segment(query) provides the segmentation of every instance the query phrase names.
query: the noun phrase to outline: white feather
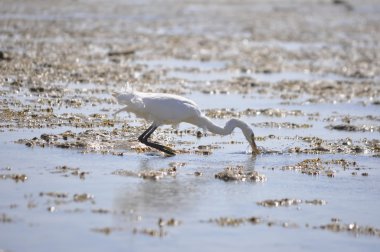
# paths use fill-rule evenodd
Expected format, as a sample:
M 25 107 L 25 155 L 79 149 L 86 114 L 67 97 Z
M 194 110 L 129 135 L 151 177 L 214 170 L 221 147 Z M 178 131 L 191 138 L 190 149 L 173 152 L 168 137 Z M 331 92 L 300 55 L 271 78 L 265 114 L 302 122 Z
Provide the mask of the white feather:
M 176 95 L 160 93 L 127 92 L 123 94 L 114 93 L 113 95 L 119 103 L 127 106 L 114 113 L 116 114 L 125 111 L 133 113 L 138 117 L 152 122 L 155 127 L 166 124 L 169 125 L 177 125 L 183 122 L 189 123 L 217 134 L 224 135 L 231 134 L 236 127 L 240 128 L 249 143 L 256 152 L 258 151 L 254 140 L 254 135 L 252 129 L 243 121 L 236 119 L 229 120 L 224 127 L 220 127 L 214 123 L 202 114 L 196 103 L 184 97 Z

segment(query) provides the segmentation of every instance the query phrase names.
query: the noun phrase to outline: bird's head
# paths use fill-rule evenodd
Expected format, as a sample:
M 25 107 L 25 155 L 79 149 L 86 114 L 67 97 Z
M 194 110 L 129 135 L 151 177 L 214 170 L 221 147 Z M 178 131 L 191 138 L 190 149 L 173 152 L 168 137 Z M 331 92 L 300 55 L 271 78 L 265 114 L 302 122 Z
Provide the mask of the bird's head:
M 250 130 L 244 133 L 245 136 L 250 145 L 252 150 L 252 154 L 255 155 L 256 155 L 260 154 L 260 150 L 258 149 L 256 144 L 255 141 L 255 137 L 253 132 L 250 128 Z
M 116 99 L 119 104 L 125 105 L 129 105 L 131 104 L 133 99 L 135 95 L 132 93 L 118 93 L 114 92 L 113 94 L 112 92 L 112 96 Z

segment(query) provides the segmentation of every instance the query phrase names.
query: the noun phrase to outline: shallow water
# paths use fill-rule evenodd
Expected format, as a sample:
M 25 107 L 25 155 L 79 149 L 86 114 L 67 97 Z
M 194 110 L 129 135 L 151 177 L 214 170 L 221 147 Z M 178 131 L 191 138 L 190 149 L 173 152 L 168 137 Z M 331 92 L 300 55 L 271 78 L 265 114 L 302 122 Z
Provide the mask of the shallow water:
M 378 33 L 379 5 L 376 1 L 350 6 L 344 1 L 310 1 L 304 2 L 270 1 L 206 3 L 161 1 L 159 6 L 149 1 L 81 1 L 73 3 L 62 0 L 52 5 L 46 1 L 0 2 L 1 55 L 0 112 L 2 119 L 0 130 L 0 252 L 33 251 L 156 251 L 234 251 L 251 250 L 280 251 L 377 251 L 380 246 L 380 176 L 379 163 L 380 115 L 379 108 Z M 132 149 L 138 142 L 127 139 L 118 147 L 102 154 L 101 142 L 108 140 L 98 135 L 92 141 L 96 151 L 85 149 L 28 146 L 15 142 L 20 139 L 41 139 L 42 134 L 60 134 L 69 130 L 79 134 L 88 130 L 109 132 L 119 129 L 111 140 L 141 134 L 127 127 L 142 129 L 149 126 L 132 115 L 121 114 L 114 120 L 111 114 L 122 107 L 107 99 L 113 91 L 125 90 L 127 83 L 138 91 L 181 93 L 196 102 L 204 113 L 222 115 L 211 120 L 221 126 L 235 114 L 253 127 L 262 155 L 252 156 L 247 142 L 239 130 L 228 136 L 223 137 L 209 133 L 197 138 L 197 127 L 182 123 L 177 130 L 190 132 L 176 134 L 170 127 L 164 127 L 153 134 L 155 140 L 170 144 L 176 150 L 185 152 L 167 158 L 157 151 Z M 258 172 L 266 176 L 266 181 L 223 181 L 214 177 L 228 167 L 242 167 L 245 172 Z M 85 121 L 110 120 L 112 126 L 91 126 L 75 127 L 63 120 L 63 125 L 45 126 L 43 119 L 75 117 Z M 306 160 L 314 160 L 322 170 L 319 175 L 308 175 L 295 168 Z M 144 171 L 174 168 L 177 172 L 157 180 L 141 178 Z M 286 199 L 302 200 L 298 205 L 271 207 L 260 206 L 259 201 Z M 364 129 L 355 131 L 333 130 L 327 126 L 341 124 L 356 126 L 373 126 L 373 130 Z M 344 231 L 345 223 L 355 227 L 354 223 L 361 227 L 370 226 L 377 234 Z M 309 154 L 295 151 L 316 148 L 314 141 L 331 150 Z M 339 222 L 341 230 L 335 232 L 321 226 Z M 221 217 L 241 221 L 240 225 L 230 225 L 233 221 L 218 225 Z M 239 115 L 247 110 L 262 110 L 258 114 Z M 197 152 L 206 146 L 213 146 L 206 155 Z M 38 121 L 31 126 L 23 122 L 25 118 Z M 309 204 L 305 202 L 316 199 L 327 204 Z M 282 112 L 275 115 L 265 114 L 265 109 Z M 346 169 L 332 161 L 348 162 Z M 261 222 L 253 224 L 247 218 L 260 218 Z M 89 120 L 92 114 L 98 114 L 102 119 Z M 26 110 L 26 117 L 13 115 Z M 357 145 L 358 152 L 346 151 Z M 52 113 L 40 110 L 51 106 Z M 327 83 L 323 91 L 318 87 Z
M 52 246 L 57 246 L 59 251 L 65 251 L 69 247 L 87 251 L 101 251 L 105 249 L 121 250 L 170 251 L 179 250 L 192 251 L 194 243 L 206 249 L 217 248 L 223 252 L 231 249 L 264 248 L 270 251 L 281 249 L 303 250 L 309 248 L 333 250 L 343 245 L 348 251 L 373 250 L 378 247 L 380 241 L 378 237 L 360 235 L 356 237 L 346 233 L 338 233 L 312 228 L 329 223 L 331 218 L 338 218 L 344 223 L 357 223 L 361 225 L 380 226 L 378 215 L 380 189 L 378 185 L 380 178 L 377 158 L 365 155 L 303 155 L 287 154 L 279 155 L 265 154 L 254 157 L 245 153 L 247 144 L 221 144 L 222 148 L 214 150 L 211 156 L 183 154 L 168 158 L 156 153 L 137 154 L 128 152 L 124 157 L 96 154 L 82 154 L 76 150 L 66 150 L 51 148 L 31 148 L 13 143 L 16 139 L 38 136 L 43 133 L 63 132 L 64 128 L 48 130 L 22 130 L 0 134 L 1 174 L 22 173 L 29 177 L 25 182 L 15 182 L 10 179 L 0 181 L 0 210 L 13 220 L 9 223 L 0 223 L 1 245 L 11 251 L 33 250 L 50 251 Z M 360 169 L 357 176 L 350 175 L 353 170 L 336 169 L 335 177 L 319 176 L 310 176 L 293 171 L 281 171 L 281 167 L 295 164 L 303 160 L 317 157 L 323 160 L 340 159 L 357 162 Z M 238 95 L 208 95 L 195 93 L 189 96 L 204 108 L 217 108 L 221 106 L 238 110 L 256 106 L 258 101 Z M 237 165 L 266 174 L 267 182 L 227 182 L 215 179 L 214 175 L 226 167 Z M 269 227 L 265 224 L 255 225 L 247 223 L 237 227 L 221 227 L 214 223 L 206 223 L 210 219 L 225 217 L 253 217 L 260 217 L 275 222 L 297 224 L 295 228 L 284 228 L 280 224 Z M 156 182 L 135 177 L 125 177 L 111 174 L 116 170 L 123 169 L 137 172 L 167 168 L 174 162 L 185 163 L 177 168 L 177 176 L 168 176 Z M 338 139 L 348 134 L 329 133 L 320 123 L 314 123 L 315 130 L 274 129 L 258 128 L 256 135 L 260 136 L 272 134 L 278 136 L 313 135 L 322 136 L 330 134 L 330 138 Z M 304 200 L 322 199 L 328 203 L 322 206 L 302 204 L 296 206 L 269 208 L 256 205 L 259 200 L 293 198 Z M 134 228 L 140 230 L 145 228 L 158 230 L 158 218 L 166 220 L 173 218 L 182 222 L 179 226 L 162 228 L 167 234 L 160 238 L 133 232 Z M 193 146 L 233 140 L 244 142 L 243 136 L 238 131 L 232 136 L 221 137 L 214 136 L 198 139 L 186 135 L 180 139 L 196 142 Z M 54 173 L 57 166 L 79 167 L 81 171 L 90 172 L 83 180 L 75 175 Z M 282 151 L 292 145 L 292 141 L 272 141 L 257 142 L 262 148 Z M 83 193 L 94 195 L 94 202 L 72 202 L 73 195 Z M 64 192 L 69 195 L 60 202 L 48 196 L 40 196 L 41 192 Z M 355 133 L 351 136 L 354 140 L 366 137 L 378 138 L 380 133 Z M 249 122 L 269 119 L 262 116 L 243 118 Z M 108 227 L 113 231 L 107 235 L 92 230 Z M 339 113 L 350 112 L 350 106 L 340 104 Z M 310 109 L 328 114 L 328 109 L 323 112 L 323 106 L 314 105 Z M 304 121 L 299 117 L 271 119 L 296 121 Z M 361 114 L 367 109 L 356 104 L 357 113 Z M 93 213 L 97 209 L 106 209 L 109 213 Z M 193 172 L 203 172 L 202 176 L 196 177 Z M 361 172 L 369 172 L 369 177 L 361 176 Z M 23 242 L 13 242 L 18 235 Z M 310 245 L 320 241 L 318 248 Z M 48 208 L 53 206 L 55 210 L 49 213 Z M 217 119 L 221 125 L 226 119 Z M 235 99 L 242 101 L 236 106 Z M 28 233 L 28 238 L 19 235 Z M 187 124 L 180 128 L 188 128 Z
M 68 243 L 77 248 L 84 248 L 89 241 L 93 244 L 92 250 L 100 251 L 107 247 L 117 249 L 121 247 L 146 250 L 175 249 L 182 245 L 195 243 L 212 247 L 214 241 L 224 237 L 224 243 L 219 245 L 221 250 L 230 249 L 222 244 L 234 243 L 239 235 L 239 244 L 242 248 L 250 246 L 257 247 L 264 246 L 271 250 L 276 250 L 275 244 L 292 247 L 296 250 L 304 249 L 301 240 L 310 239 L 324 239 L 325 249 L 332 249 L 336 242 L 347 244 L 354 251 L 365 243 L 370 247 L 378 245 L 378 237 L 353 237 L 347 234 L 332 234 L 304 227 L 305 223 L 318 226 L 327 223 L 334 217 L 346 222 L 356 222 L 362 225 L 379 226 L 378 216 L 379 174 L 378 169 L 371 169 L 369 177 L 352 177 L 349 172 L 339 172 L 335 178 L 321 177 L 311 177 L 293 172 L 271 171 L 262 168 L 292 163 L 306 157 L 300 156 L 260 156 L 255 160 L 248 155 L 229 153 L 223 150 L 209 157 L 199 157 L 192 155 L 180 155 L 174 158 L 163 158 L 159 156 L 133 155 L 118 157 L 79 154 L 74 151 L 66 151 L 51 149 L 19 149 L 27 147 L 6 144 L 7 155 L 0 158 L 6 165 L 10 165 L 13 172 L 20 172 L 28 174 L 29 178 L 25 183 L 16 183 L 12 181 L 3 181 L 1 185 L 2 211 L 7 213 L 14 219 L 13 223 L 1 225 L 3 245 L 14 250 L 38 249 L 40 251 L 48 251 L 51 244 L 62 245 L 62 251 Z M 273 220 L 296 222 L 301 227 L 293 229 L 273 227 L 243 225 L 242 227 L 219 227 L 213 224 L 199 222 L 220 216 L 243 217 L 256 216 L 267 217 Z M 266 174 L 269 180 L 265 183 L 227 183 L 213 179 L 213 174 L 226 166 L 241 164 Z M 111 175 L 112 170 L 123 169 L 137 170 L 162 168 L 175 161 L 188 163 L 183 167 L 178 169 L 178 176 L 155 182 L 134 178 L 128 178 Z M 51 205 L 38 193 L 50 191 L 65 192 L 71 194 L 87 192 L 95 195 L 96 204 L 84 203 L 70 203 L 57 206 L 56 212 L 50 213 L 45 209 Z M 320 198 L 329 202 L 324 206 L 308 206 L 268 209 L 256 205 L 255 202 L 267 199 L 291 197 L 302 199 Z M 168 235 L 161 239 L 132 234 L 132 229 L 136 227 L 156 228 L 159 217 L 168 219 L 173 217 L 184 222 L 178 227 L 167 228 Z M 91 173 L 82 181 L 75 177 L 65 177 L 50 173 L 56 166 L 64 164 L 80 168 Z M 116 231 L 108 236 L 91 232 L 91 228 L 108 226 L 122 228 L 120 232 Z M 19 232 L 33 232 L 29 236 L 31 240 L 21 243 L 7 243 Z M 375 165 L 369 158 L 352 158 L 366 168 L 371 168 Z M 114 214 L 99 214 L 91 213 L 91 209 L 102 208 L 117 212 Z M 46 243 L 35 244 L 31 241 L 42 237 L 50 237 Z M 26 205 L 29 200 L 36 203 L 36 208 L 28 209 Z M 193 171 L 201 171 L 205 174 L 201 177 L 192 176 Z M 17 204 L 17 208 L 9 209 L 9 204 Z M 64 212 L 78 209 L 82 212 Z M 154 248 L 146 244 L 156 244 Z M 178 245 L 173 246 L 174 239 Z M 24 154 L 21 158 L 20 151 Z

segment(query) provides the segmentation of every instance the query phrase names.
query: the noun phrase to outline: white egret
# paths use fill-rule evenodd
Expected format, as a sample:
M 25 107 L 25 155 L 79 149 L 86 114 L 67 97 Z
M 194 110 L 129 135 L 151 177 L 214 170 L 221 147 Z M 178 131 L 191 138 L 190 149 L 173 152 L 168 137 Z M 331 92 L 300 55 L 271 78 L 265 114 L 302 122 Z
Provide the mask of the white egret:
M 175 150 L 157 143 L 149 142 L 148 139 L 157 128 L 162 125 L 177 125 L 183 122 L 195 125 L 216 134 L 225 135 L 231 134 L 236 127 L 241 129 L 245 137 L 249 143 L 252 149 L 252 154 L 256 155 L 260 153 L 256 145 L 254 138 L 254 134 L 250 126 L 244 122 L 238 119 L 231 119 L 226 123 L 224 127 L 220 127 L 212 122 L 211 120 L 202 114 L 196 103 L 186 98 L 176 95 L 161 93 L 159 93 L 125 92 L 127 93 L 114 93 L 113 95 L 119 103 L 127 106 L 114 113 L 114 116 L 119 113 L 124 111 L 133 113 L 138 117 L 152 122 L 152 125 L 137 138 L 141 143 L 161 151 L 169 155 L 175 155 Z

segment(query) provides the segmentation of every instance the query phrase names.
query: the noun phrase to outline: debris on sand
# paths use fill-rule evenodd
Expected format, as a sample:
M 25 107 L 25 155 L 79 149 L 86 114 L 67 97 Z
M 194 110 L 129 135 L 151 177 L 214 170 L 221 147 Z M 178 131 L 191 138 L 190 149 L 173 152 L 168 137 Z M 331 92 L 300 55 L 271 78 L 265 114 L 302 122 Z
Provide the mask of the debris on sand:
M 67 149 L 71 148 L 78 149 L 84 149 L 87 151 L 96 151 L 100 152 L 106 150 L 113 149 L 114 145 L 111 139 L 111 132 L 103 130 L 88 130 L 78 133 L 74 133 L 70 131 L 67 131 L 60 134 L 42 134 L 39 138 L 35 137 L 31 139 L 19 139 L 16 143 L 24 144 L 29 147 L 39 146 L 40 147 L 48 147 L 53 146 L 59 148 Z
M 286 228 L 298 228 L 298 226 L 296 223 L 292 223 L 280 221 L 275 221 L 259 217 L 252 216 L 254 217 L 244 218 L 222 217 L 217 218 L 213 219 L 209 219 L 208 221 L 200 221 L 203 223 L 214 223 L 222 227 L 236 227 L 245 224 L 251 224 L 255 225 L 262 224 L 266 225 L 269 227 L 276 226 L 280 226 Z
M 110 154 L 118 156 L 123 156 L 124 152 L 119 151 L 122 149 L 131 150 L 138 153 L 144 153 L 153 150 L 149 147 L 141 144 L 137 142 L 136 134 L 140 133 L 145 130 L 145 127 L 129 127 L 128 125 L 127 129 L 121 128 L 115 128 L 111 130 L 103 129 L 89 129 L 76 133 L 69 130 L 58 134 L 41 134 L 40 137 L 34 137 L 30 139 L 19 139 L 14 143 L 23 144 L 29 147 L 33 147 L 37 146 L 42 148 L 49 147 L 53 147 L 65 149 L 79 149 L 83 153 L 91 153 Z
M 325 205 L 328 203 L 324 200 L 319 199 L 315 199 L 313 200 L 306 200 L 303 202 L 307 204 L 318 205 Z
M 211 223 L 215 223 L 220 226 L 238 226 L 244 223 L 246 223 L 247 219 L 243 218 L 237 218 L 225 217 L 222 217 L 214 219 L 209 219 L 208 222 Z M 255 218 L 258 220 L 260 219 Z
M 114 175 L 124 176 L 127 177 L 139 177 L 139 174 L 135 172 L 127 170 L 116 170 L 111 173 Z
M 118 51 L 112 51 L 107 53 L 109 54 L 106 54 L 110 57 L 121 56 L 130 56 L 134 54 L 135 52 L 135 50 L 131 49 L 130 50 Z
M 47 196 L 55 198 L 68 198 L 68 193 L 60 192 L 40 192 L 39 196 L 44 197 L 42 196 Z
M 224 169 L 225 170 L 216 174 L 215 173 L 215 178 L 218 179 L 226 181 L 246 181 L 263 182 L 267 180 L 266 176 L 263 174 L 261 174 L 256 171 L 245 171 L 244 167 L 242 166 L 237 166 L 235 167 L 228 167 Z
M 287 206 L 297 205 L 299 204 L 303 201 L 295 199 L 293 199 L 283 198 L 285 199 L 275 200 L 267 200 L 259 202 L 257 202 L 257 205 L 260 205 L 266 207 L 270 207 Z
M 56 207 L 54 206 L 49 206 L 47 209 L 48 212 L 55 212 L 56 211 Z
M 166 221 L 161 218 L 159 218 L 158 222 L 158 226 L 160 227 L 169 226 L 173 226 L 171 227 L 177 226 L 181 224 L 181 221 L 177 220 L 173 218 L 170 218 L 170 219 Z
M 71 197 L 69 193 L 63 192 L 57 192 L 52 191 L 48 192 L 40 192 L 39 195 L 41 197 L 47 197 L 48 199 L 47 203 L 51 203 L 55 205 L 69 204 L 74 202 L 78 203 L 83 202 L 89 202 L 93 204 L 95 204 L 94 195 L 86 193 L 79 194 L 75 194 Z M 28 208 L 32 208 L 36 207 L 36 204 L 32 201 L 31 200 L 28 204 Z M 48 208 L 49 211 L 49 208 L 52 212 L 56 210 L 56 206 L 52 206 Z
M 92 209 L 91 212 L 94 213 L 103 214 L 107 214 L 111 212 L 110 210 L 101 208 L 97 208 L 99 209 Z
M 341 131 L 356 132 L 380 132 L 380 126 L 366 125 L 357 126 L 349 124 L 340 124 L 338 125 L 331 125 L 327 126 L 328 129 Z
M 300 110 L 286 110 L 273 108 L 259 109 L 246 108 L 245 110 L 239 111 L 232 110 L 224 108 L 222 109 L 208 109 L 204 110 L 204 111 L 206 115 L 207 116 L 211 118 L 230 118 L 234 117 L 251 116 L 257 116 L 262 115 L 260 116 L 275 117 L 299 116 L 304 116 L 305 114 Z
M 325 175 L 329 177 L 334 177 L 336 173 L 336 168 L 339 167 L 344 170 L 352 168 L 357 168 L 357 164 L 355 161 L 351 162 L 343 159 L 335 160 L 324 161 L 318 157 L 314 159 L 306 159 L 294 165 L 290 165 L 284 166 L 280 169 L 285 171 L 290 170 L 301 172 L 302 174 L 313 175 Z
M 154 237 L 163 237 L 167 235 L 168 233 L 165 229 L 168 227 L 174 227 L 179 226 L 182 222 L 173 218 L 166 220 L 159 218 L 157 222 L 157 224 L 158 228 L 144 228 L 140 229 L 134 228 L 133 230 L 133 234 L 142 234 Z
M 300 226 L 296 223 L 294 223 L 283 221 L 274 221 L 269 219 L 258 217 L 243 218 L 225 217 L 220 217 L 218 218 L 210 219 L 206 221 L 200 221 L 203 223 L 214 223 L 222 227 L 236 227 L 245 224 L 255 224 L 253 225 L 262 224 L 266 225 L 269 227 L 276 226 L 280 226 L 286 228 L 297 228 Z M 355 223 L 346 224 L 340 223 L 340 220 L 334 217 L 329 224 L 317 226 L 311 226 L 308 224 L 305 225 L 306 228 L 325 230 L 338 233 L 347 233 L 355 235 L 355 236 L 364 235 L 380 237 L 380 229 L 374 227 L 368 226 L 361 226 Z
M 284 170 L 291 170 L 298 171 L 304 174 L 311 175 L 318 175 L 323 171 L 326 169 L 322 166 L 322 162 L 321 159 L 317 158 L 315 159 L 307 159 L 294 165 L 283 166 L 281 169 Z
M 167 235 L 167 232 L 160 228 L 161 229 L 151 229 L 147 228 L 141 229 L 134 228 L 133 230 L 133 234 L 142 234 L 153 237 L 163 237 Z
M 325 140 L 315 137 L 296 137 L 295 140 L 301 140 L 309 144 L 311 148 L 292 147 L 287 150 L 288 153 L 307 154 L 367 154 L 372 153 L 377 156 L 380 152 L 380 147 L 379 140 L 375 139 L 372 140 L 364 139 L 360 141 L 354 141 L 349 138 L 347 138 L 336 140 Z
M 110 235 L 112 232 L 117 231 L 122 231 L 122 228 L 112 227 L 105 227 L 101 228 L 93 228 L 90 230 L 97 233 L 101 233 L 105 235 Z
M 88 201 L 94 204 L 95 203 L 94 199 L 94 195 L 92 195 L 87 193 L 84 193 L 80 194 L 74 194 L 73 197 L 74 202 L 86 202 Z
M 0 61 L 10 61 L 12 59 L 9 55 L 9 53 L 2 51 L 0 51 Z
M 299 124 L 287 122 L 277 123 L 279 122 L 264 122 L 262 123 L 255 123 L 252 125 L 256 127 L 269 128 L 278 128 L 295 129 L 299 129 L 304 128 L 302 129 L 310 128 L 313 126 L 310 124 Z
M 361 235 L 375 236 L 380 237 L 380 229 L 374 227 L 368 226 L 361 226 L 355 223 L 345 224 L 340 223 L 340 219 L 333 219 L 329 224 L 311 227 L 307 224 L 304 226 L 314 229 L 328 230 L 329 231 L 338 233 L 343 232 L 352 234 L 356 236 Z M 207 221 L 200 221 L 206 223 L 214 223 L 220 226 L 225 227 L 234 227 L 239 226 L 246 223 L 255 224 L 265 224 L 270 227 L 273 226 L 280 226 L 286 228 L 295 228 L 300 227 L 295 223 L 273 221 L 266 219 L 258 217 L 242 218 L 220 217 L 221 218 L 210 219 Z
M 376 236 L 380 238 L 380 229 L 374 227 L 368 226 L 362 226 L 355 223 L 343 224 L 345 223 L 340 223 L 340 220 L 334 219 L 329 224 L 318 226 L 312 227 L 315 229 L 327 230 L 333 232 L 338 233 L 343 232 L 351 234 L 356 236 L 363 235 L 372 236 Z
M 367 140 L 366 138 L 365 143 L 366 147 L 368 150 L 369 151 L 375 154 L 375 155 L 379 155 L 380 153 L 380 139 Z
M 307 204 L 318 205 L 325 205 L 326 203 L 326 201 L 318 199 L 310 200 L 301 200 L 297 199 L 283 198 L 285 199 L 273 200 L 266 200 L 259 202 L 257 202 L 257 206 L 258 205 L 266 207 L 273 207 L 286 206 L 284 207 L 292 206 L 296 206 L 303 203 Z
M 139 172 L 135 172 L 127 170 L 117 170 L 113 172 L 112 173 L 112 174 L 121 176 L 132 177 L 140 177 L 144 179 L 156 181 L 168 176 L 171 177 L 175 177 L 177 173 L 177 169 L 174 165 L 173 167 L 165 168 L 158 170 L 147 170 Z
M 155 171 L 156 170 L 151 170 L 145 171 L 138 173 L 138 176 L 144 178 L 142 179 L 150 180 L 154 180 L 156 181 L 161 179 L 165 177 L 166 176 L 175 176 L 176 172 L 176 169 L 172 169 L 170 167 L 167 171 L 163 170 Z M 170 168 L 170 172 L 169 170 Z
M 194 175 L 198 177 L 203 175 L 203 173 L 198 171 L 196 171 L 195 170 Z
M 70 175 L 79 177 L 81 179 L 85 179 L 85 176 L 89 174 L 89 172 L 82 171 L 78 168 L 69 167 L 69 166 L 64 165 L 62 166 L 57 166 L 55 170 L 50 173 L 57 174 L 62 174 L 66 177 L 68 177 L 70 173 Z
M 11 223 L 13 221 L 11 217 L 10 217 L 4 213 L 3 212 L 0 216 L 0 223 Z
M 188 163 L 184 162 L 170 162 L 169 165 L 170 168 L 175 169 L 180 168 L 178 167 L 183 167 Z
M 15 181 L 16 182 L 25 182 L 28 178 L 28 176 L 24 174 L 0 174 L 0 179 L 11 179 Z
M 211 155 L 215 149 L 221 149 L 221 146 L 216 144 L 210 144 L 208 145 L 201 145 L 197 146 L 194 152 L 195 154 L 202 155 Z

